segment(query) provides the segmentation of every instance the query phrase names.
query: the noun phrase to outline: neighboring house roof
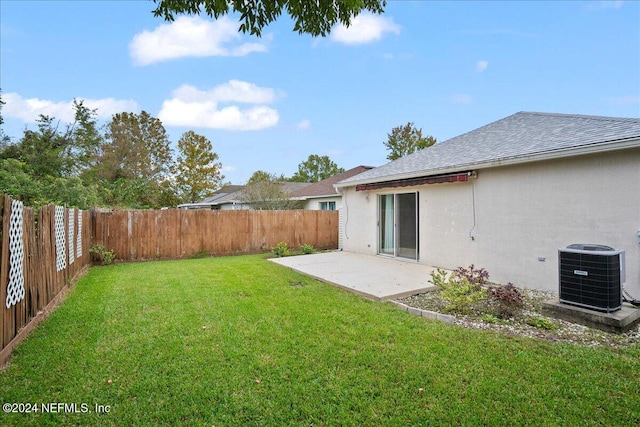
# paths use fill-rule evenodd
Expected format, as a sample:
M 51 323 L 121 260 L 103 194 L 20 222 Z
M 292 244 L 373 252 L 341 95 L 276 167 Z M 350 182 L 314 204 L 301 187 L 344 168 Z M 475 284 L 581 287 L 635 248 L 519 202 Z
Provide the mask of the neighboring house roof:
M 620 118 L 596 116 L 527 112 L 520 112 L 386 164 L 335 184 L 337 188 L 361 184 L 433 175 L 555 158 L 632 147 L 640 147 L 640 118 Z
M 358 166 L 343 172 L 332 176 L 323 180 L 308 185 L 291 193 L 292 197 L 304 199 L 334 196 L 339 194 L 335 188 L 334 184 L 373 168 L 369 166 Z
M 220 191 L 212 196 L 195 203 L 187 203 L 178 205 L 178 208 L 194 209 L 199 208 L 204 208 L 228 204 L 245 203 L 243 190 L 245 186 L 243 185 L 229 185 L 220 190 Z M 304 188 L 310 185 L 309 183 L 291 182 L 282 182 L 281 185 L 284 191 L 290 194 L 296 191 Z
M 198 208 L 209 207 L 216 204 L 221 199 L 242 189 L 245 186 L 239 185 L 227 185 L 215 193 L 211 196 L 204 199 L 198 202 L 190 203 L 186 203 L 178 205 L 178 208 Z
M 239 186 L 240 188 L 236 191 L 225 194 L 211 203 L 212 206 L 220 205 L 230 203 L 241 203 L 241 198 L 243 186 Z
M 238 203 L 249 203 L 246 201 L 246 197 L 243 190 L 245 186 L 241 186 L 241 187 L 238 191 L 228 194 L 221 198 L 215 201 L 212 205 L 218 205 Z M 282 182 L 280 183 L 282 190 L 290 195 L 295 191 L 303 188 L 311 184 L 308 183 L 291 182 Z
M 285 181 L 287 182 L 282 182 L 282 186 L 284 191 L 290 194 L 292 194 L 295 192 L 305 188 L 311 185 L 310 183 L 304 182 L 291 182 Z
M 202 200 L 202 201 L 198 203 L 207 203 L 215 201 L 229 194 L 234 193 L 242 189 L 245 186 L 239 185 L 227 185 L 211 196 Z

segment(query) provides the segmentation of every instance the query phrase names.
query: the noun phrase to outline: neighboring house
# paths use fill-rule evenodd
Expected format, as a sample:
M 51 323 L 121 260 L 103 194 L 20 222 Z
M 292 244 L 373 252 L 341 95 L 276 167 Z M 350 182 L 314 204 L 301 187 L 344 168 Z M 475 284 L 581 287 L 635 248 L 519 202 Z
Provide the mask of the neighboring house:
M 303 209 L 310 210 L 338 210 L 341 206 L 342 195 L 333 187 L 336 183 L 366 171 L 372 169 L 372 167 L 366 166 L 359 166 L 335 175 L 318 182 L 310 184 L 291 193 L 291 197 L 304 201 Z
M 247 187 L 243 185 L 243 188 L 216 201 L 216 209 L 225 210 L 254 209 L 260 209 L 260 206 L 256 207 L 250 200 L 254 199 L 259 195 L 260 191 L 252 196 L 247 193 Z M 282 192 L 278 192 L 277 198 L 283 195 L 290 195 L 294 192 L 309 185 L 309 183 L 291 182 L 281 182 L 280 185 Z M 280 198 L 274 202 L 278 205 L 286 203 L 290 209 L 292 205 L 285 199 Z M 271 205 L 268 200 L 263 200 L 267 205 Z M 267 209 L 273 209 L 272 205 Z M 268 195 L 269 191 L 268 192 L 264 195 Z
M 199 202 L 193 203 L 187 203 L 178 205 L 178 209 L 200 209 L 223 210 L 249 210 L 254 209 L 251 203 L 247 201 L 249 198 L 245 192 L 245 186 L 241 185 L 231 185 L 223 188 L 219 192 L 212 196 Z M 283 191 L 290 195 L 294 192 L 304 188 L 310 185 L 309 183 L 291 182 L 282 182 L 280 184 Z M 291 198 L 297 200 L 297 198 Z
M 333 185 L 338 182 L 373 168 L 369 166 L 359 166 L 315 183 L 281 182 L 282 189 L 289 194 L 291 202 L 299 202 L 299 208 L 309 210 L 338 210 L 341 206 L 341 195 Z M 242 185 L 231 185 L 225 187 L 212 196 L 199 202 L 181 204 L 177 208 L 186 209 L 238 210 L 243 209 L 252 209 L 251 203 L 247 203 L 247 196 Z
M 473 264 L 488 270 L 494 282 L 547 290 L 558 291 L 558 249 L 577 243 L 603 244 L 626 252 L 626 289 L 636 298 L 640 298 L 640 119 L 521 112 L 337 183 L 336 188 L 342 193 L 344 204 L 341 214 L 341 247 L 346 251 L 399 258 L 448 269 Z
M 192 203 L 186 203 L 176 206 L 180 209 L 217 209 L 216 206 L 219 206 L 220 201 L 224 200 L 225 198 L 236 193 L 245 186 L 239 185 L 227 185 L 215 193 L 211 196 L 206 198 L 201 201 Z

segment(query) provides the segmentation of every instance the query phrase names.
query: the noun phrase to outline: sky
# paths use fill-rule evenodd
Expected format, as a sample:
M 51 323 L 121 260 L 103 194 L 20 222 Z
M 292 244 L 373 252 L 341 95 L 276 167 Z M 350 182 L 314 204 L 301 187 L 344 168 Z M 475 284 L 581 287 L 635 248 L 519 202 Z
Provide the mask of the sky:
M 107 123 L 114 113 L 145 111 L 161 120 L 175 149 L 182 133 L 192 130 L 208 138 L 219 157 L 227 183 L 243 184 L 257 169 L 290 177 L 311 154 L 326 156 L 346 170 L 360 165 L 377 166 L 387 163 L 384 142 L 393 128 L 410 122 L 441 142 L 520 111 L 579 114 L 640 118 L 640 1 L 544 1 L 454 2 L 390 0 L 383 15 L 362 14 L 347 28 L 337 25 L 327 38 L 299 35 L 286 15 L 264 29 L 261 38 L 238 33 L 237 15 L 218 19 L 183 16 L 170 23 L 153 16 L 154 3 L 148 1 L 32 1 L 0 0 L 0 87 L 3 101 L 4 132 L 17 142 L 25 129 L 34 129 L 39 113 L 55 117 L 62 125 L 73 120 L 72 100 L 81 98 L 88 107 L 97 109 L 99 124 Z

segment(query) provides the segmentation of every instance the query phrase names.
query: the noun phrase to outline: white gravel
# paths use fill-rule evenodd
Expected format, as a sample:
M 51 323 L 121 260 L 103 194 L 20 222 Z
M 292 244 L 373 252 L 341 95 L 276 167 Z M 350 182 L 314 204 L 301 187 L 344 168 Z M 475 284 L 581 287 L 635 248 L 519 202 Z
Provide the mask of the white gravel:
M 550 292 L 519 289 L 525 297 L 525 306 L 520 316 L 516 318 L 495 320 L 491 322 L 483 321 L 483 306 L 479 306 L 469 315 L 463 316 L 453 313 L 448 313 L 455 317 L 454 323 L 469 328 L 495 331 L 512 335 L 557 342 L 564 342 L 578 345 L 593 346 L 624 347 L 640 343 L 640 326 L 623 334 L 610 333 L 550 317 L 542 311 L 542 302 L 553 298 L 557 298 L 557 294 Z M 440 291 L 436 291 L 416 295 L 396 300 L 408 306 L 442 313 L 445 302 L 440 295 Z M 554 325 L 554 330 L 548 330 L 529 325 L 526 320 L 531 319 L 544 319 Z

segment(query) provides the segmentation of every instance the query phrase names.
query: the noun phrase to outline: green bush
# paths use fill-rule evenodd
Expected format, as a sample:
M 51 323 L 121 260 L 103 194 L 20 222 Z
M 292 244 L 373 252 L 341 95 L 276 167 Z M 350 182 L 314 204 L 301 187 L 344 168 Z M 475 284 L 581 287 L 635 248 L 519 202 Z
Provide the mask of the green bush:
M 484 322 L 493 324 L 501 322 L 500 321 L 500 319 L 494 315 L 490 313 L 486 313 L 481 316 L 481 320 L 485 321 Z
M 546 318 L 542 317 L 534 317 L 536 318 L 531 318 L 527 320 L 527 324 L 528 324 L 537 328 L 552 331 L 558 329 L 558 325 L 552 321 Z
M 282 257 L 289 256 L 290 254 L 287 243 L 283 241 L 279 242 L 276 246 L 272 248 L 272 253 L 277 257 Z
M 473 304 L 486 299 L 486 293 L 479 283 L 473 283 L 464 275 L 455 270 L 449 277 L 444 270 L 438 269 L 431 273 L 432 283 L 441 288 L 441 295 L 447 303 L 444 309 L 448 312 L 452 312 L 460 314 L 468 314 L 471 310 Z
M 112 263 L 115 258 L 115 252 L 112 250 L 107 250 L 104 245 L 98 244 L 94 245 L 90 248 L 90 252 L 94 261 L 101 262 L 102 265 L 108 265 Z
M 315 248 L 310 244 L 304 244 L 300 246 L 300 251 L 304 254 L 311 254 L 315 252 Z

